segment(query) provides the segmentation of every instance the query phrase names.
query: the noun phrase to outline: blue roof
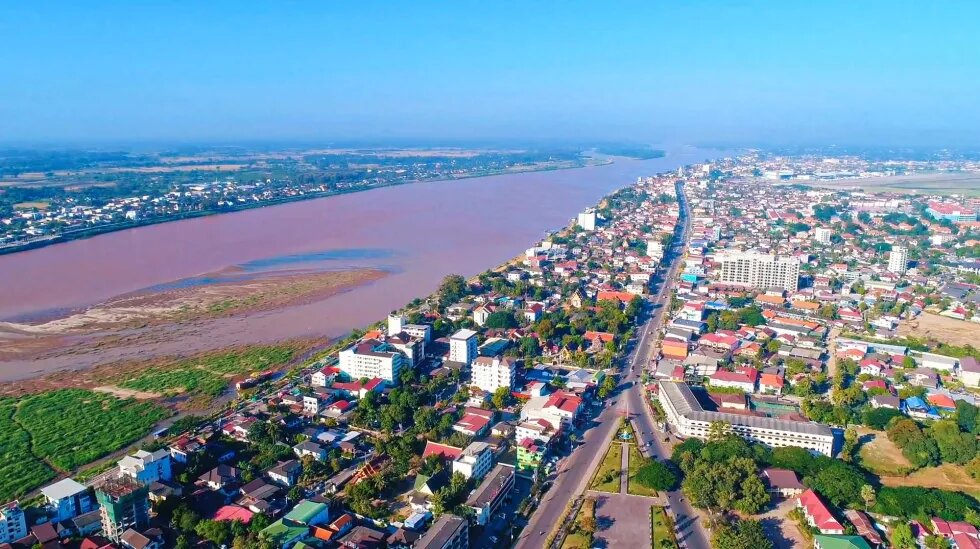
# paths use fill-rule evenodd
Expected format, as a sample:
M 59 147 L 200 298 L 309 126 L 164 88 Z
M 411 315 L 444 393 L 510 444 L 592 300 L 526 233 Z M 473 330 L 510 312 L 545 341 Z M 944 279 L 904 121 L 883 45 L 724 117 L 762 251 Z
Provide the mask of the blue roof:
M 914 396 L 905 400 L 906 405 L 908 408 L 919 409 L 923 409 L 928 408 L 926 404 L 920 397 Z

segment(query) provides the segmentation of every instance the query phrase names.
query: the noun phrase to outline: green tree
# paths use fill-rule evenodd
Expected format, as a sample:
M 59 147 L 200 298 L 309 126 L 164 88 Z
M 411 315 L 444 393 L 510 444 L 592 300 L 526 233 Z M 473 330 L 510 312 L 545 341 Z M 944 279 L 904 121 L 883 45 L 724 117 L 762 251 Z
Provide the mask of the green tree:
M 441 305 L 449 305 L 457 302 L 466 295 L 466 281 L 461 275 L 453 274 L 445 277 L 439 287 L 438 292 Z
M 666 491 L 671 490 L 677 485 L 677 477 L 671 469 L 664 463 L 654 459 L 646 461 L 642 467 L 637 471 L 636 480 L 641 484 L 649 488 L 659 491 Z
M 516 328 L 518 324 L 512 312 L 505 310 L 492 312 L 486 319 L 485 326 L 492 329 L 507 329 Z
M 873 486 L 869 484 L 866 484 L 861 487 L 860 495 L 865 505 L 865 510 L 869 510 L 875 505 L 876 499 L 876 493 Z
M 611 375 L 606 375 L 603 380 L 598 390 L 598 394 L 599 398 L 604 399 L 608 397 L 616 389 L 617 385 L 615 377 Z
M 714 549 L 773 549 L 773 544 L 766 536 L 763 528 L 760 522 L 755 520 L 738 520 L 732 524 L 723 525 L 717 528 L 712 536 L 711 544 Z
M 909 524 L 904 522 L 899 522 L 893 530 L 891 540 L 893 546 L 897 549 L 915 549 L 918 545 Z
M 511 392 L 509 387 L 503 386 L 495 390 L 495 391 L 491 397 L 491 402 L 494 407 L 498 409 L 505 408 L 509 403 L 511 396 Z
M 224 544 L 231 539 L 231 528 L 229 523 L 225 521 L 207 520 L 201 520 L 195 528 L 195 532 L 203 538 L 219 546 Z

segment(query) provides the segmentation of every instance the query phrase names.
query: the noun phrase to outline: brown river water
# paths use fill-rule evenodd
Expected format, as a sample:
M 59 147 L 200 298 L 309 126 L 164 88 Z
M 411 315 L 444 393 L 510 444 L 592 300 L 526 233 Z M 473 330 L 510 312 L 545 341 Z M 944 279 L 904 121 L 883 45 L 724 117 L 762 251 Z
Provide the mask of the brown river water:
M 474 275 L 516 256 L 552 230 L 564 227 L 577 212 L 598 202 L 602 196 L 644 177 L 723 154 L 718 151 L 690 148 L 670 150 L 665 158 L 641 161 L 617 159 L 613 164 L 578 169 L 492 176 L 454 181 L 417 183 L 127 230 L 0 257 L 0 321 L 48 318 L 90 306 L 123 294 L 214 281 L 210 273 L 247 273 L 375 267 L 389 271 L 389 276 L 318 301 L 246 315 L 209 320 L 204 324 L 166 328 L 173 331 L 150 345 L 125 343 L 83 353 L 50 353 L 41 358 L 0 362 L 0 381 L 29 378 L 51 371 L 163 354 L 183 354 L 247 343 L 263 343 L 303 337 L 336 337 L 377 320 L 416 297 L 431 293 L 446 274 Z

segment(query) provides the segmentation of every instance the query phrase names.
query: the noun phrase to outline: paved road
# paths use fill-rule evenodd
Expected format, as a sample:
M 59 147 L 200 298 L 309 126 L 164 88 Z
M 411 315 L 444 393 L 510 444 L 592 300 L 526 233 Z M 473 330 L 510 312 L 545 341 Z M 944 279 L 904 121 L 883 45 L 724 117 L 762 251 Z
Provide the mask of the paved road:
M 628 412 L 634 417 L 640 426 L 639 442 L 655 452 L 659 458 L 666 458 L 667 454 L 654 433 L 653 421 L 643 400 L 643 389 L 639 383 L 640 374 L 648 364 L 670 300 L 670 290 L 675 280 L 680 263 L 673 253 L 665 258 L 669 265 L 664 281 L 657 292 L 648 297 L 648 320 L 638 328 L 639 339 L 627 358 L 628 368 L 622 380 L 625 389 L 610 398 L 611 403 L 593 421 L 595 425 L 584 434 L 583 441 L 564 461 L 563 467 L 518 540 L 516 548 L 544 549 L 546 536 L 552 531 L 568 503 L 586 490 L 592 472 L 602 458 L 605 445 L 622 416 Z M 708 537 L 696 514 L 679 492 L 672 492 L 667 495 L 667 500 L 676 518 L 679 541 L 689 549 L 709 549 Z M 683 224 L 676 241 L 687 242 L 690 223 L 686 200 L 682 197 L 680 202 Z M 651 440 L 654 446 L 646 446 Z

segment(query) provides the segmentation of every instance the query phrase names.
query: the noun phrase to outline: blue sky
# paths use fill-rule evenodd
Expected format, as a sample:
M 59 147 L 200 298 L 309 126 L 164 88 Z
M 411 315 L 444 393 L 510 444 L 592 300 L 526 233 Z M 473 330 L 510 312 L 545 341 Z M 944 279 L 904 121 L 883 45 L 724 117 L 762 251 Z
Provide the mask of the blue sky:
M 0 142 L 189 141 L 381 139 L 601 139 L 675 143 L 980 144 L 980 2 L 825 2 L 428 2 L 406 2 L 7 2 L 0 4 Z

